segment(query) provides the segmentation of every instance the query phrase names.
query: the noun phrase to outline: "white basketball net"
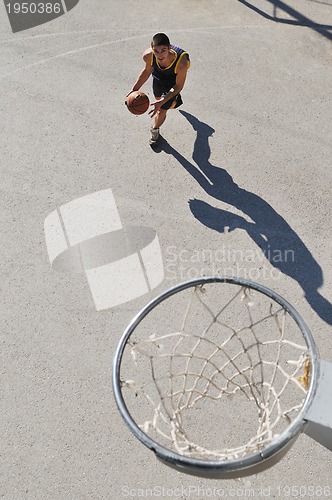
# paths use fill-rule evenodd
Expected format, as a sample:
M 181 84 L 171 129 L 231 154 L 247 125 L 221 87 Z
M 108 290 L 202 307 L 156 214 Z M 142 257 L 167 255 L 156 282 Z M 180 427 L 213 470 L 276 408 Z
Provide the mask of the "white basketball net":
M 228 297 L 223 303 L 219 296 L 221 284 L 199 286 L 186 291 L 188 295 L 183 302 L 175 295 L 167 308 L 163 303 L 156 307 L 162 309 L 160 323 L 156 318 L 146 326 L 139 326 L 128 340 L 121 370 L 121 382 L 128 410 L 143 431 L 160 444 L 182 455 L 193 458 L 207 460 L 231 460 L 249 455 L 265 447 L 277 435 L 287 428 L 302 406 L 307 392 L 310 367 L 307 349 L 302 335 L 294 321 L 282 306 L 263 294 L 244 287 L 223 285 Z M 166 331 L 175 310 L 185 304 L 182 323 L 176 330 Z M 214 286 L 219 288 L 210 294 L 209 289 Z

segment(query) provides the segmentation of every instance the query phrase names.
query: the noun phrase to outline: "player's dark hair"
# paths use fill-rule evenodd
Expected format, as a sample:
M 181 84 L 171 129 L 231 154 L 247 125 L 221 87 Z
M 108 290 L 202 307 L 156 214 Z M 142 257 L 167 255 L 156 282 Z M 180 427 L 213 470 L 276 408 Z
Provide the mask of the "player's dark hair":
M 170 41 L 167 35 L 163 33 L 158 33 L 154 35 L 152 39 L 151 45 L 152 49 L 154 46 L 161 46 L 159 45 L 166 46 L 170 46 Z

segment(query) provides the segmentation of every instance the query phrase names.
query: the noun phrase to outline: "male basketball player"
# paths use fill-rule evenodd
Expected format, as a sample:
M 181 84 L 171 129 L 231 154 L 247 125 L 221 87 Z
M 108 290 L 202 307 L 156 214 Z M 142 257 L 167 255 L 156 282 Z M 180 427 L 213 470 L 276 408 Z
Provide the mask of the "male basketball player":
M 185 83 L 187 72 L 190 66 L 189 54 L 181 48 L 170 44 L 168 36 L 162 33 L 158 33 L 153 37 L 150 48 L 145 51 L 143 55 L 145 66 L 139 75 L 130 93 L 139 90 L 152 74 L 153 80 L 153 91 L 156 101 L 150 104 L 154 107 L 149 113 L 154 119 L 153 126 L 151 129 L 150 145 L 155 145 L 159 137 L 159 132 L 160 126 L 164 123 L 168 110 L 179 107 L 182 103 L 180 92 L 183 88 Z

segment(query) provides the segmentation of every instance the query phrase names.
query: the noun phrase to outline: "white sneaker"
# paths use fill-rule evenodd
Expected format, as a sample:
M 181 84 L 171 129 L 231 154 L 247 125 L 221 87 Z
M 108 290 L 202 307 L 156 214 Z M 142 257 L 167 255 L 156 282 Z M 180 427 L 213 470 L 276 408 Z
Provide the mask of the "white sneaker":
M 159 129 L 160 128 L 151 128 L 150 131 L 150 137 L 149 144 L 152 145 L 156 144 L 156 143 L 158 140 L 160 134 Z

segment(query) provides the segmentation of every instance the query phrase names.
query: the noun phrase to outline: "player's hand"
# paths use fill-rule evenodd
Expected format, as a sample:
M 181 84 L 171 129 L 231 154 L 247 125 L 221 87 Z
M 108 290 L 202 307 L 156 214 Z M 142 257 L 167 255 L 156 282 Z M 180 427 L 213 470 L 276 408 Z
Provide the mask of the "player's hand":
M 136 91 L 132 90 L 126 95 L 125 105 L 127 106 L 127 99 L 130 94 Z
M 149 105 L 154 107 L 150 110 L 148 114 L 152 116 L 151 117 L 155 116 L 157 112 L 158 112 L 162 105 L 163 105 L 164 101 L 162 98 L 161 100 L 157 101 L 154 102 Z

